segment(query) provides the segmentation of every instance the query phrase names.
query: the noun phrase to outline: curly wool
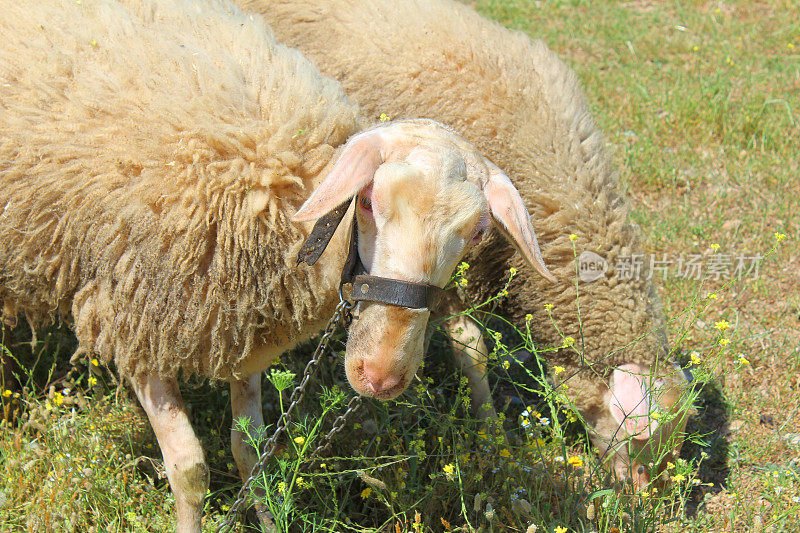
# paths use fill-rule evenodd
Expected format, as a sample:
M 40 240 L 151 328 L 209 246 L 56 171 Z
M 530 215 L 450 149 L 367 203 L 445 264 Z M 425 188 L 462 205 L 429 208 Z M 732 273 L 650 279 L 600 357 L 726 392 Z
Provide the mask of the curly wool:
M 485 19 L 468 7 L 450 0 L 328 0 L 310 3 L 298 0 L 237 0 L 243 7 L 262 14 L 272 25 L 281 40 L 299 48 L 327 74 L 339 80 L 368 116 L 427 116 L 451 125 L 507 173 L 529 207 L 546 265 L 561 282 L 553 285 L 536 274 L 501 236 L 494 235 L 472 254 L 469 289 L 475 299 L 497 294 L 504 282 L 496 273 L 518 268 L 500 310 L 523 327 L 526 314 L 532 314 L 538 342 L 551 346 L 563 346 L 563 336 L 572 337 L 585 358 L 568 348 L 557 351 L 550 360 L 568 370 L 555 378 L 567 382 L 571 395 L 590 423 L 599 416 L 610 370 L 623 363 L 640 363 L 662 375 L 673 371 L 666 363 L 666 340 L 663 313 L 645 267 L 633 280 L 620 277 L 612 266 L 642 249 L 640 231 L 627 221 L 629 207 L 618 191 L 618 182 L 601 134 L 592 117 L 576 75 L 544 43 Z M 575 252 L 594 251 L 611 265 L 603 279 L 579 285 L 580 314 L 576 306 Z M 552 321 L 544 307 L 552 303 Z M 569 235 L 576 234 L 575 250 Z
M 333 277 L 321 267 L 295 269 L 296 252 L 307 233 L 307 227 L 289 221 L 341 144 L 363 124 L 358 110 L 333 80 L 323 77 L 299 52 L 276 43 L 268 25 L 224 2 L 211 0 L 200 5 L 187 0 L 84 0 L 2 1 L 0 61 L 0 306 L 6 315 L 24 314 L 33 322 L 72 315 L 81 353 L 92 353 L 116 362 L 121 373 L 131 376 L 150 371 L 169 378 L 181 371 L 221 379 L 239 376 L 239 366 L 255 350 L 279 351 L 301 340 L 333 306 Z

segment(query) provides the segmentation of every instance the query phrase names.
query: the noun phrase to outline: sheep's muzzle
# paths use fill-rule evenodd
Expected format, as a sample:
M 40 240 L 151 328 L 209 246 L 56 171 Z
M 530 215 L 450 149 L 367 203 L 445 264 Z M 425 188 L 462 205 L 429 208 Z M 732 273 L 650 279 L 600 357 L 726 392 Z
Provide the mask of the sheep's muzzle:
M 422 362 L 425 332 L 430 312 L 426 309 L 410 309 L 382 304 L 370 303 L 361 303 L 358 312 L 358 319 L 351 325 L 346 349 L 345 362 L 346 374 L 351 385 L 359 394 L 384 400 L 396 397 L 407 387 Z

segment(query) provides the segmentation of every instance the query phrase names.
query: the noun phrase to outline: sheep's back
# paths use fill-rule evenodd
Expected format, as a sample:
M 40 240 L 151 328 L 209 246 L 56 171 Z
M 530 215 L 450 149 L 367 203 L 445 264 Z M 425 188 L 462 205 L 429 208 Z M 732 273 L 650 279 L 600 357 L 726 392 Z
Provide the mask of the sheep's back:
M 258 343 L 289 343 L 323 302 L 310 294 L 319 283 L 293 268 L 290 256 L 305 234 L 288 221 L 337 147 L 358 127 L 358 109 L 347 101 L 337 83 L 324 77 L 296 51 L 275 43 L 270 28 L 225 2 L 93 1 L 0 1 L 0 195 L 0 297 L 7 311 L 26 313 L 34 322 L 57 313 L 73 315 L 81 349 L 115 358 L 123 371 L 134 374 L 153 366 L 168 376 L 182 369 L 222 377 Z

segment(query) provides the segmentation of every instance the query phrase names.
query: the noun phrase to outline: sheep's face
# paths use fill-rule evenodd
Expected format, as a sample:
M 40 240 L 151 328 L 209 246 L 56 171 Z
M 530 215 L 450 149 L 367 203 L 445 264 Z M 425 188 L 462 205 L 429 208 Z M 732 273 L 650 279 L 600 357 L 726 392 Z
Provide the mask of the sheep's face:
M 626 364 L 615 369 L 611 379 L 610 390 L 606 393 L 605 412 L 599 414 L 598 420 L 593 425 L 594 433 L 592 437 L 599 450 L 608 450 L 606 459 L 620 481 L 630 479 L 635 487 L 643 488 L 665 470 L 668 461 L 674 462 L 680 449 L 686 421 L 685 409 L 680 409 L 680 400 L 687 383 L 679 370 L 657 379 L 649 377 L 649 369 L 633 364 Z
M 412 148 L 402 159 L 381 165 L 376 172 L 373 183 L 359 193 L 356 206 L 359 231 L 359 256 L 371 275 L 444 287 L 451 273 L 469 245 L 478 241 L 489 226 L 489 207 L 479 186 L 480 172 L 487 173 L 486 166 L 469 169 L 458 147 L 443 145 L 433 148 L 429 146 Z M 425 331 L 430 313 L 428 309 L 414 310 L 377 303 L 361 302 L 349 335 L 345 365 L 349 381 L 358 393 L 383 399 L 394 398 L 406 388 L 422 361 Z
M 444 287 L 452 271 L 470 245 L 478 242 L 493 220 L 535 269 L 553 280 L 543 263 L 530 219 L 521 197 L 506 175 L 449 128 L 430 120 L 403 120 L 376 127 L 350 139 L 328 174 L 293 217 L 300 221 L 318 218 L 352 196 L 357 195 L 356 214 L 358 221 L 360 259 L 371 275 Z M 426 326 L 430 313 L 428 309 L 415 310 L 374 303 L 361 302 L 356 310 L 357 317 L 350 329 L 345 362 L 348 379 L 355 390 L 364 395 L 387 399 L 395 397 L 405 389 L 421 363 Z

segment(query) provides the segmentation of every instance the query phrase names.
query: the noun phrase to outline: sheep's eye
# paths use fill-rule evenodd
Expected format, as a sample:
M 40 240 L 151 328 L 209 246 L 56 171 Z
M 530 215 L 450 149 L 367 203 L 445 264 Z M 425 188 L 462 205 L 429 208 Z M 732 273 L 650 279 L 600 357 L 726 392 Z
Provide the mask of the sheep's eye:
M 477 230 L 471 239 L 470 244 L 475 244 L 481 241 L 487 229 L 488 228 L 482 228 Z
M 371 200 L 367 197 L 363 195 L 359 197 L 359 205 L 367 211 L 372 211 L 372 204 Z

